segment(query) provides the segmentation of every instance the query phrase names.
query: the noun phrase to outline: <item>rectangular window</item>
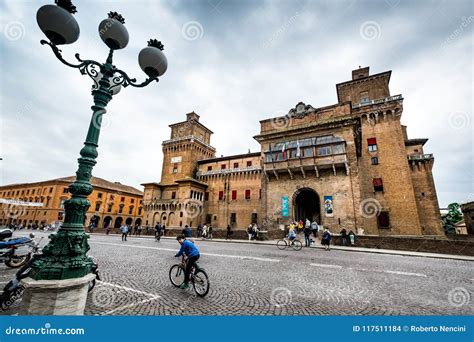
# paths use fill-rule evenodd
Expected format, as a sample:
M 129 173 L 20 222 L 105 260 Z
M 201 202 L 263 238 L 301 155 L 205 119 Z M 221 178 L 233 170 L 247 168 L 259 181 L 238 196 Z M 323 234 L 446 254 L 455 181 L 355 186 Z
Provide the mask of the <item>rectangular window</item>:
M 247 189 L 246 191 L 245 189 L 245 198 L 246 200 L 250 200 L 251 198 L 251 190 Z
M 312 157 L 313 155 L 313 150 L 310 146 L 309 148 L 304 148 L 303 151 L 303 156 L 306 157 Z
M 317 151 L 318 156 L 326 156 L 331 154 L 331 148 L 330 146 L 327 146 L 323 147 L 319 147 Z
M 178 163 L 174 163 L 173 165 L 173 169 L 172 173 L 178 173 Z
M 121 202 L 124 202 L 125 201 L 125 197 L 121 197 Z
M 238 162 L 234 162 L 233 164 L 233 168 L 238 168 L 239 167 L 239 163 Z
M 231 197 L 233 201 L 237 200 L 237 191 L 236 190 L 232 190 L 232 197 Z
M 252 213 L 251 216 L 251 222 L 253 223 L 257 223 L 257 217 L 258 219 L 257 213 Z
M 36 194 L 35 193 L 35 189 L 32 190 L 32 195 Z
M 131 203 L 134 203 L 134 199 L 131 199 Z
M 373 165 L 377 165 L 379 164 L 378 157 L 372 157 L 371 160 L 371 164 Z
M 374 178 L 373 181 L 374 192 L 383 192 L 383 183 L 382 178 Z
M 226 165 L 225 164 L 221 164 L 221 170 L 222 170 L 226 169 Z
M 361 104 L 368 103 L 370 101 L 368 91 L 365 91 L 360 93 L 360 102 Z
M 63 193 L 68 193 L 68 188 L 63 188 Z
M 51 187 L 49 191 L 49 193 L 52 193 L 53 192 L 53 188 Z
M 121 214 L 123 211 L 123 206 L 119 206 L 119 211 L 117 211 Z
M 108 213 L 112 212 L 112 206 L 114 205 L 110 204 L 109 203 L 107 210 Z
M 247 167 L 251 167 L 252 165 L 252 161 L 247 161 L 246 164 Z
M 207 171 L 212 171 L 212 166 L 208 166 L 207 169 Z
M 95 206 L 95 210 L 97 213 L 100 209 L 100 203 L 96 203 Z
M 175 199 L 176 197 L 176 193 L 174 190 L 171 194 L 171 199 Z
M 263 198 L 262 197 L 262 189 L 259 189 L 259 199 Z
M 371 152 L 377 151 L 377 143 L 376 138 L 369 138 L 367 139 L 368 147 L 368 151 Z
M 381 229 L 385 229 L 390 228 L 390 224 L 389 213 L 386 211 L 381 211 L 377 216 L 377 220 L 378 228 Z
M 204 195 L 204 201 L 208 201 L 209 199 L 209 192 L 205 192 Z
M 99 192 L 98 194 L 98 198 L 101 199 L 102 197 L 102 193 Z
M 128 214 L 131 215 L 132 215 L 133 209 L 133 207 L 129 207 L 129 211 Z
M 344 144 L 339 144 L 337 145 L 333 145 L 332 148 L 332 153 L 335 154 L 340 154 L 345 153 L 345 148 Z
M 238 222 L 236 220 L 236 213 L 231 213 L 230 216 L 230 223 L 234 223 Z
M 219 201 L 223 201 L 224 199 L 224 191 L 219 191 L 219 193 L 218 197 Z

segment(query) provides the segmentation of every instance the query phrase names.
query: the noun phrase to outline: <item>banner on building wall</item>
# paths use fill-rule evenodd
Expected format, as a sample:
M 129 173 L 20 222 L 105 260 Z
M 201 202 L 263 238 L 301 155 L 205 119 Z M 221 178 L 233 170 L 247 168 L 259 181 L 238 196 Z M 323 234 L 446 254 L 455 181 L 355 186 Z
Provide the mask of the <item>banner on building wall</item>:
M 175 157 L 171 158 L 171 163 L 178 163 L 182 162 L 182 157 L 180 156 Z
M 289 200 L 288 196 L 283 196 L 282 199 L 282 205 L 281 203 L 282 211 L 282 217 L 288 217 L 289 215 Z
M 328 217 L 333 217 L 333 201 L 332 196 L 324 196 L 324 204 L 325 216 Z

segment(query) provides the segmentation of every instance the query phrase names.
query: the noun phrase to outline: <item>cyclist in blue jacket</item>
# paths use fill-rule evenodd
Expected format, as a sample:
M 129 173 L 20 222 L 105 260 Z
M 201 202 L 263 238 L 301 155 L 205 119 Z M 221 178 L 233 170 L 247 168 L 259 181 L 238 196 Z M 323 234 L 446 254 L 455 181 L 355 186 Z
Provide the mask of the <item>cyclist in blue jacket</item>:
M 176 257 L 182 256 L 183 254 L 186 256 L 187 260 L 185 271 L 185 278 L 183 283 L 180 287 L 181 289 L 185 289 L 189 287 L 189 278 L 191 270 L 194 265 L 199 258 L 200 257 L 200 253 L 196 246 L 185 238 L 184 235 L 177 236 L 177 241 L 180 243 L 181 247 L 179 251 L 175 256 Z

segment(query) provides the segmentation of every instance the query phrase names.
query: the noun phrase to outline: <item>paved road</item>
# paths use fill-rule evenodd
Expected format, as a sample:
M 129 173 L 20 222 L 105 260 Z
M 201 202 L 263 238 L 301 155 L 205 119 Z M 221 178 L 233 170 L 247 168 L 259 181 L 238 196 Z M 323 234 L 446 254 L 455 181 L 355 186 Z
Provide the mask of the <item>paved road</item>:
M 172 287 L 168 277 L 169 267 L 178 260 L 173 257 L 178 248 L 178 243 L 173 240 L 163 240 L 159 243 L 147 238 L 130 238 L 123 243 L 118 235 L 95 235 L 90 238 L 91 254 L 98 259 L 103 281 L 88 295 L 86 315 L 321 315 L 473 315 L 474 275 L 473 261 L 465 261 L 341 251 L 326 251 L 318 249 L 304 249 L 298 252 L 290 250 L 279 251 L 275 246 L 222 243 L 198 240 L 196 243 L 202 253 L 200 265 L 207 269 L 211 282 L 211 290 L 205 298 L 196 298 L 192 290 L 182 290 Z M 0 264 L 0 283 L 6 282 L 13 272 Z M 4 313 L 13 314 L 17 312 L 14 308 Z

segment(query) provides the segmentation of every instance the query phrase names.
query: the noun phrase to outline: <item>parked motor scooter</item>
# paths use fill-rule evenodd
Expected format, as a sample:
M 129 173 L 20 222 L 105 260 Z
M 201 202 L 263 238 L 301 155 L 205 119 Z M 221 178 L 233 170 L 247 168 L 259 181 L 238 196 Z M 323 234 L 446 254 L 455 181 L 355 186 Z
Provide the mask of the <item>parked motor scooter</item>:
M 34 254 L 16 273 L 14 278 L 7 283 L 4 288 L 2 293 L 0 295 L 0 310 L 4 311 L 9 309 L 17 300 L 21 299 L 25 289 L 25 287 L 20 281 L 30 276 L 32 271 L 31 267 L 32 267 L 33 262 L 41 258 L 43 254 Z M 92 272 L 97 277 L 89 282 L 88 288 L 88 292 L 92 291 L 96 284 L 96 280 L 100 280 L 97 260 L 91 257 L 93 262 L 92 268 Z
M 30 233 L 29 237 L 24 237 L 12 238 L 12 231 L 9 229 L 4 229 L 0 231 L 0 262 L 4 262 L 8 267 L 15 268 L 21 267 L 23 265 L 31 258 L 32 254 L 37 253 L 39 248 L 39 243 L 34 240 L 35 235 L 32 233 Z

